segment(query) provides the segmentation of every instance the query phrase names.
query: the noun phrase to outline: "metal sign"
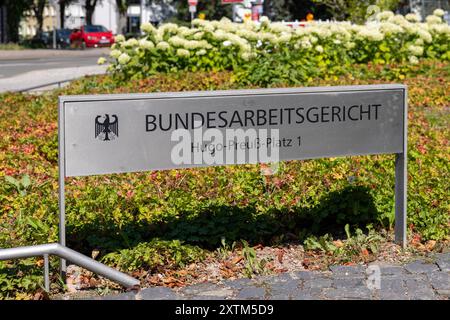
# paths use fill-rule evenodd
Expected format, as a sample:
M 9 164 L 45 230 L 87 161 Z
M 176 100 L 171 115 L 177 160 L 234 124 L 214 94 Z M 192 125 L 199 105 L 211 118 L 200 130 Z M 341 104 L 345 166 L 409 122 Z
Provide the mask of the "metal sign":
M 188 0 L 188 5 L 191 6 L 196 6 L 198 3 L 198 1 L 196 0 Z
M 60 241 L 65 246 L 65 177 L 205 166 L 244 163 L 273 162 L 274 158 L 267 156 L 276 154 L 276 160 L 292 160 L 330 157 L 395 153 L 396 157 L 395 206 L 396 218 L 395 231 L 396 241 L 406 247 L 406 209 L 407 89 L 405 85 L 371 85 L 363 86 L 270 89 L 222 91 L 78 96 L 63 96 L 59 98 Z
M 262 144 L 279 147 L 279 160 L 289 160 L 369 154 L 398 153 L 403 151 L 403 136 L 404 88 L 399 86 L 374 86 L 366 87 L 287 89 L 273 89 L 233 91 L 119 95 L 108 95 L 61 97 L 61 125 L 64 129 L 65 176 L 77 176 L 205 166 L 211 163 L 186 162 L 178 164 L 173 161 L 173 150 L 180 141 L 171 139 L 174 129 L 186 129 L 194 137 L 194 121 L 200 121 L 203 131 L 210 129 L 220 130 L 224 138 L 229 129 L 255 129 L 257 134 L 252 136 L 245 151 L 246 155 Z M 279 136 L 278 141 L 261 141 L 260 133 L 263 128 L 268 135 L 270 130 L 278 130 Z M 224 148 L 216 142 L 206 140 L 201 142 L 206 148 L 205 153 L 214 148 Z M 234 164 L 230 161 L 216 164 Z
M 190 5 L 189 7 L 189 11 L 190 13 L 194 13 L 198 10 L 197 9 L 195 5 Z

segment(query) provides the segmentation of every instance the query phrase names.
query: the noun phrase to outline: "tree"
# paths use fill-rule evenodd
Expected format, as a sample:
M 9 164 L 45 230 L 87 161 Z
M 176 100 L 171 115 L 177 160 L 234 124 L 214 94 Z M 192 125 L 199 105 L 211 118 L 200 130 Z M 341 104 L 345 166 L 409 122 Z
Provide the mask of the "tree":
M 33 0 L 35 1 L 31 1 L 30 9 L 31 9 L 37 22 L 37 31 L 38 33 L 42 32 L 43 27 L 43 23 L 44 17 L 43 18 L 44 9 L 47 4 L 47 0 Z
M 21 19 L 23 18 L 26 11 L 29 10 L 31 4 L 30 0 L 3 0 L 2 3 L 7 9 L 7 39 L 11 42 L 15 42 L 15 43 L 19 42 L 19 28 Z
M 85 0 L 86 21 L 86 24 L 90 25 L 91 23 L 92 25 L 92 19 L 95 8 L 98 0 Z
M 351 20 L 352 22 L 361 23 L 365 21 L 369 13 L 368 10 L 369 7 L 375 5 L 378 11 L 389 10 L 394 10 L 399 5 L 399 0 L 311 0 L 317 4 L 325 6 L 333 17 L 337 20 Z M 375 11 L 371 10 L 371 14 Z

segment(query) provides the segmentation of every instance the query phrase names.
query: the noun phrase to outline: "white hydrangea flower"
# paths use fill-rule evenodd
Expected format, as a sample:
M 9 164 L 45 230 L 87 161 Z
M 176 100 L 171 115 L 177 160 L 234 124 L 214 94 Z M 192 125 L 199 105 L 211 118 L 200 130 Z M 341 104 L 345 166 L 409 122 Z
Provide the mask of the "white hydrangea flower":
M 154 47 L 154 46 L 153 42 L 149 41 L 145 39 L 141 39 L 139 42 L 139 47 L 143 49 L 150 50 L 148 49 L 153 49 Z
M 320 53 L 323 53 L 324 50 L 322 46 L 321 45 L 317 45 L 315 48 L 316 51 Z
M 416 23 L 421 21 L 421 17 L 417 14 L 413 13 L 408 13 L 410 14 L 405 15 L 405 19 L 410 22 Z
M 110 52 L 110 56 L 117 59 L 122 53 L 120 50 L 115 50 L 117 49 L 113 50 Z
M 352 49 L 357 45 L 353 42 L 347 42 L 346 44 L 345 42 L 345 47 L 350 50 L 351 49 Z
M 176 56 L 183 57 L 188 57 L 190 56 L 190 52 L 188 50 L 184 49 L 177 49 L 176 54 L 178 55 Z
M 120 43 L 124 41 L 125 41 L 125 37 L 123 35 L 119 34 L 120 35 L 115 36 L 115 42 Z
M 391 18 L 394 17 L 394 13 L 392 11 L 388 11 L 387 9 L 387 11 L 383 11 L 377 14 L 376 16 L 377 20 L 382 21 L 386 21 Z
M 168 41 L 172 46 L 179 47 L 184 47 L 186 42 L 186 40 L 185 39 L 178 36 L 172 36 Z
M 428 31 L 421 29 L 419 29 L 417 33 L 422 40 L 428 43 L 431 43 L 432 41 L 432 36 Z
M 131 59 L 129 55 L 126 53 L 122 53 L 118 58 L 118 60 L 119 64 L 124 65 L 128 63 Z
M 259 22 L 263 25 L 268 25 L 270 23 L 270 19 L 266 16 L 262 16 L 259 20 Z
M 223 46 L 227 47 L 232 45 L 231 41 L 227 40 L 222 43 L 223 45 Z
M 198 32 L 197 32 L 193 35 L 193 39 L 198 40 L 202 39 L 204 35 L 204 32 L 202 31 Z
M 165 42 L 166 41 L 163 41 L 159 42 L 156 46 L 156 48 L 162 51 L 165 51 L 169 49 L 170 47 L 169 43 Z
M 424 51 L 423 47 L 414 45 L 410 45 L 408 48 L 408 51 L 415 56 L 422 56 Z
M 196 52 L 196 55 L 200 56 L 203 55 L 204 55 L 208 52 L 204 49 L 200 49 L 200 50 Z
M 150 23 L 147 22 L 143 23 L 140 27 L 140 29 L 144 32 L 148 34 L 153 33 L 155 31 L 155 27 Z
M 433 15 L 439 17 L 443 17 L 445 14 L 444 10 L 437 8 L 439 9 L 435 9 L 433 12 Z
M 442 23 L 442 21 L 441 17 L 434 15 L 430 15 L 426 17 L 426 23 L 431 24 L 438 24 Z
M 107 60 L 103 57 L 100 57 L 97 62 L 98 65 L 102 65 L 106 63 Z
M 310 41 L 308 40 L 310 39 L 305 39 L 307 38 L 303 39 L 300 42 L 300 46 L 305 49 L 309 49 L 312 48 L 312 45 Z
M 420 38 L 415 40 L 414 44 L 418 46 L 423 46 L 424 44 L 424 40 Z
M 414 65 L 419 63 L 419 59 L 415 56 L 410 56 L 409 58 L 409 62 Z
M 177 24 L 171 23 L 165 23 L 167 24 L 163 24 L 159 29 L 160 30 L 163 32 L 176 33 L 178 33 L 177 32 L 179 28 Z
M 379 31 L 378 29 L 374 28 L 366 28 L 360 30 L 357 35 L 360 38 L 364 39 L 368 39 L 372 41 L 380 41 L 384 39 L 384 34 Z
M 126 47 L 133 47 L 138 45 L 138 40 L 134 38 L 131 38 L 121 44 L 123 45 L 121 46 Z
M 384 22 L 380 24 L 380 30 L 384 33 L 388 35 L 392 34 L 403 33 L 403 31 L 404 31 L 402 27 L 396 24 L 389 22 Z

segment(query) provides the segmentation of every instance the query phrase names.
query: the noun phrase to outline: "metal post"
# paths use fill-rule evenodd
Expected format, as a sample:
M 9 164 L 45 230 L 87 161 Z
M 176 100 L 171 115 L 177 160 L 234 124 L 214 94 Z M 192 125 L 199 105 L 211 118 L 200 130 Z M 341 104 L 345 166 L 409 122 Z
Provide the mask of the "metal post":
M 64 109 L 62 104 L 60 101 L 59 106 L 59 111 L 58 115 L 59 119 L 58 123 L 61 125 L 58 128 L 59 158 L 59 245 L 66 246 L 65 218 L 65 159 L 64 136 Z M 65 281 L 66 265 L 66 260 L 62 258 L 60 260 L 60 272 L 64 282 Z
M 405 89 L 404 96 L 404 115 L 403 142 L 403 152 L 396 154 L 395 165 L 395 242 L 399 244 L 405 249 L 407 245 L 407 119 L 408 110 L 407 107 L 407 89 Z
M 44 254 L 43 256 L 44 260 L 44 286 L 46 291 L 48 292 L 50 291 L 50 287 L 49 270 L 49 258 L 48 254 Z

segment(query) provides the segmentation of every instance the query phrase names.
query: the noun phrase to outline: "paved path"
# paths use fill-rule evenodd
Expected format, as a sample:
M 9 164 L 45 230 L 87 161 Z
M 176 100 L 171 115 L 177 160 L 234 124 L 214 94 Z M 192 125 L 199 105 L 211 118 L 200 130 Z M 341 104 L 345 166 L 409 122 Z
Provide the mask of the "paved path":
M 0 51 L 0 92 L 11 91 L 18 91 L 45 84 L 60 81 L 75 79 L 85 75 L 100 74 L 106 72 L 106 66 L 98 66 L 97 61 L 100 56 L 106 56 L 108 52 L 109 48 L 100 48 L 102 49 L 82 50 L 36 50 Z
M 130 292 L 95 299 L 120 300 L 154 300 L 175 299 L 188 300 L 221 299 L 281 300 L 342 299 L 407 300 L 417 299 L 424 300 L 440 299 L 445 300 L 450 299 L 450 253 L 436 255 L 434 262 L 416 261 L 402 266 L 374 264 L 368 266 L 337 266 L 331 267 L 329 272 L 320 272 L 304 271 L 281 274 L 277 276 L 258 277 L 254 279 L 240 279 L 232 281 L 225 281 L 219 284 L 205 283 L 189 286 L 176 290 L 163 287 L 157 287 L 144 289 L 138 292 Z M 378 284 L 376 275 L 379 271 L 380 276 Z

